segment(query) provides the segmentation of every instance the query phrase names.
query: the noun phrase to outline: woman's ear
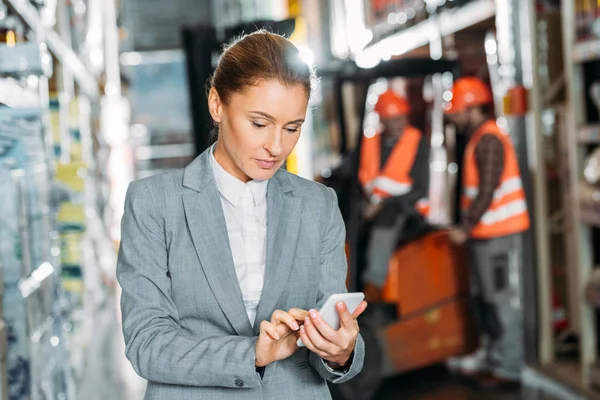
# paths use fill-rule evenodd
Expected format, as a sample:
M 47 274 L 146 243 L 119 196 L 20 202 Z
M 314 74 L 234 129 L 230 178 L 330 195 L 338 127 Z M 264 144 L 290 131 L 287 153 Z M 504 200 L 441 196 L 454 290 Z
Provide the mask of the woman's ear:
M 221 122 L 222 116 L 222 110 L 223 108 L 221 100 L 217 91 L 214 87 L 211 87 L 208 97 L 208 107 L 212 118 L 217 124 Z

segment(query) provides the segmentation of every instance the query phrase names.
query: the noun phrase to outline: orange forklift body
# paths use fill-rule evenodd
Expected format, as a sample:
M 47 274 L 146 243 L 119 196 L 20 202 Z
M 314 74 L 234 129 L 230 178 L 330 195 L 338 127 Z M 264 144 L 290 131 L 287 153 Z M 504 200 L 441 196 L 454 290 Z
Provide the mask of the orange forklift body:
M 399 321 L 384 328 L 385 346 L 387 357 L 395 373 L 405 372 L 441 362 L 451 357 L 467 353 L 475 348 L 476 342 L 468 302 L 469 274 L 464 252 L 451 244 L 446 231 L 438 231 L 427 235 L 400 248 L 392 258 L 387 281 L 383 293 L 384 301 L 396 304 L 399 317 Z

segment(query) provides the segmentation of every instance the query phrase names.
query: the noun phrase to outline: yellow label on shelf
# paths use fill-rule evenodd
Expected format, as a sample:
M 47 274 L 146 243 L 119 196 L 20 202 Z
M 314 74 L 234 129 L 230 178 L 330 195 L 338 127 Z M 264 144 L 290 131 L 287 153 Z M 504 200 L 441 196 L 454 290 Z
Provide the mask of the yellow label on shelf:
M 50 129 L 52 134 L 53 142 L 56 144 L 60 143 L 60 117 L 59 113 L 55 111 L 51 111 L 49 114 Z
M 83 281 L 82 279 L 70 278 L 63 278 L 62 281 L 62 285 L 65 290 L 69 292 L 76 293 L 83 293 L 84 288 Z
M 61 204 L 58 212 L 57 219 L 59 223 L 85 224 L 85 214 L 84 207 L 79 204 L 65 202 Z
M 61 242 L 61 263 L 64 265 L 79 265 L 81 262 L 81 251 L 80 244 L 82 236 L 80 232 L 65 232 L 67 233 L 62 233 L 60 238 Z
M 69 127 L 79 127 L 80 125 L 79 114 L 79 102 L 77 97 L 76 97 L 70 102 L 69 107 Z
M 57 164 L 55 176 L 56 180 L 68 186 L 72 190 L 76 192 L 82 192 L 84 189 L 84 180 L 86 176 L 87 172 L 86 164 L 81 161 L 64 164 L 61 163 Z
M 83 155 L 83 151 L 81 143 L 73 141 L 71 144 L 71 160 L 74 162 L 81 162 L 82 160 Z

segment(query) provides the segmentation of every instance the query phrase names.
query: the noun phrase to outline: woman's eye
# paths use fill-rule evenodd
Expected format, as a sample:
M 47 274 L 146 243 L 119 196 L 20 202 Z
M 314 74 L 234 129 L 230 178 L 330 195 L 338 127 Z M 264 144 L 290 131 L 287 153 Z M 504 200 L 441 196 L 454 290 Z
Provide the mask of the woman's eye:
M 265 125 L 258 123 L 251 121 L 253 122 L 251 122 L 254 127 L 260 129 L 260 128 L 264 128 L 265 126 Z
M 286 128 L 286 130 L 290 133 L 294 133 L 298 131 L 298 128 Z

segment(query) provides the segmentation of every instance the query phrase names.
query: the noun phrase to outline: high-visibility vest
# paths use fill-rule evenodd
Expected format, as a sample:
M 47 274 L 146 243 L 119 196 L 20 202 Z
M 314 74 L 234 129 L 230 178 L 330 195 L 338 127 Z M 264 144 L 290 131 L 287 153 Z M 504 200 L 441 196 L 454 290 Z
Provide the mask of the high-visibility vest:
M 379 201 L 392 196 L 401 196 L 411 191 L 413 182 L 410 173 L 413 166 L 422 136 L 421 131 L 411 126 L 407 126 L 393 149 L 383 168 L 381 168 L 381 135 L 378 131 L 373 137 L 363 136 L 361 151 L 359 174 L 359 180 L 364 190 L 372 201 Z M 429 203 L 428 198 L 424 197 L 417 202 L 416 207 L 418 212 L 425 217 L 429 214 Z
M 479 172 L 477 166 L 475 151 L 478 144 L 482 137 L 487 134 L 493 135 L 499 139 L 503 146 L 504 152 L 504 166 L 499 183 L 494 192 L 492 203 L 471 232 L 471 237 L 478 239 L 485 239 L 499 237 L 523 232 L 529 229 L 530 223 L 527 207 L 526 198 L 519 169 L 517 156 L 510 137 L 499 129 L 494 120 L 490 120 L 483 124 L 474 134 L 467 144 L 464 155 L 463 190 L 461 202 L 463 211 L 467 210 L 473 200 L 477 197 L 479 189 Z

